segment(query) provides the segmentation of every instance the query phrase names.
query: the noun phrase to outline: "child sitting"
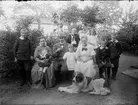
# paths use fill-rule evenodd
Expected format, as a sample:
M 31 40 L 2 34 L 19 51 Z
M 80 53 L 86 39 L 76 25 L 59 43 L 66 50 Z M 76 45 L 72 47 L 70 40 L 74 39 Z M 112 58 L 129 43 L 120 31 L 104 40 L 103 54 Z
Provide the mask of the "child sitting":
M 68 71 L 67 75 L 68 73 L 68 79 L 71 80 L 72 80 L 75 67 L 76 62 L 76 58 L 73 45 L 71 43 L 68 47 L 69 51 L 64 54 L 63 58 L 65 61 L 67 65 Z
M 48 67 L 49 67 L 51 63 L 50 58 L 50 54 L 48 54 L 47 50 L 43 50 L 39 56 L 38 55 L 39 60 L 41 60 L 43 61 L 38 63 L 38 64 L 40 68 L 39 71 L 45 72 Z M 43 68 L 44 68 L 44 69 L 43 70 Z

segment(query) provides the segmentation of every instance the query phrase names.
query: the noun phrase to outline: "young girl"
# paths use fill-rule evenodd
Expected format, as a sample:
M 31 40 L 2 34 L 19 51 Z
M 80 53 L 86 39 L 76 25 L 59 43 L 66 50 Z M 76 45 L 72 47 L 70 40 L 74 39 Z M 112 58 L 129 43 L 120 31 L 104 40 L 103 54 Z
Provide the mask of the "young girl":
M 99 43 L 98 37 L 97 37 L 95 29 L 93 29 L 89 28 L 88 37 L 88 43 L 95 49 L 97 49 L 99 45 L 98 43 Z
M 67 65 L 68 70 L 68 74 L 67 72 L 69 80 L 72 80 L 73 75 L 75 67 L 76 62 L 76 58 L 73 45 L 71 44 L 68 46 L 69 50 L 69 51 L 64 54 L 63 58 L 65 61 Z

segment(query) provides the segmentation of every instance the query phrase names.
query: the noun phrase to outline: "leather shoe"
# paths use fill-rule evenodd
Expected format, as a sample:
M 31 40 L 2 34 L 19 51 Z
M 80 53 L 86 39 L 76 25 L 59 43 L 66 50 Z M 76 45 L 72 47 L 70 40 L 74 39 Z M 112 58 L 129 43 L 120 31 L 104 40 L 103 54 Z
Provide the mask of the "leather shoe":
M 23 82 L 19 85 L 21 86 L 25 85 L 25 82 Z
M 116 77 L 114 76 L 111 77 L 112 80 L 116 80 Z

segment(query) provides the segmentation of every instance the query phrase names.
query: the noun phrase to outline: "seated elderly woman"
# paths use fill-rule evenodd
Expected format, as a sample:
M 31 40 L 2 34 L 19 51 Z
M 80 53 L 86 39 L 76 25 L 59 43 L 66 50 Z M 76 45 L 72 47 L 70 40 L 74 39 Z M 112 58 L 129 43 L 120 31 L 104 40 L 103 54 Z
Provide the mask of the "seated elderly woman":
M 88 44 L 88 37 L 86 36 L 82 36 L 80 41 L 81 41 L 82 44 L 78 46 L 76 53 L 77 59 L 78 60 L 75 68 L 75 72 L 79 71 L 80 72 L 84 74 L 88 80 L 88 82 L 90 82 L 92 78 L 93 79 L 95 77 L 96 73 L 95 67 L 94 60 L 95 51 L 94 51 L 92 46 Z
M 46 41 L 44 37 L 41 37 L 40 40 L 39 46 L 35 49 L 34 58 L 35 59 L 35 63 L 32 69 L 31 73 L 33 85 L 33 88 L 41 88 L 46 87 L 44 88 L 49 88 L 53 86 L 54 86 L 54 76 L 53 65 L 51 59 L 52 52 L 51 51 L 50 47 L 48 47 Z

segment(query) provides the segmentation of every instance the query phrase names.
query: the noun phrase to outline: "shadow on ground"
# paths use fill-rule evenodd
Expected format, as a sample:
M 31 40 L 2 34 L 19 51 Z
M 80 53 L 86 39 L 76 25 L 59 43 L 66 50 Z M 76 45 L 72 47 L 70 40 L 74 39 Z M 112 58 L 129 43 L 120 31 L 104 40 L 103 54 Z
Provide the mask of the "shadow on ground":
M 138 97 L 138 80 L 122 74 L 121 72 L 126 70 L 129 69 L 131 70 L 130 66 L 136 64 L 137 62 L 137 57 L 123 54 L 120 59 L 120 66 L 116 81 L 111 81 L 111 84 L 112 94 L 105 96 L 89 95 L 86 93 L 73 94 L 63 93 L 58 92 L 57 88 L 62 85 L 66 86 L 70 84 L 69 82 L 65 82 L 53 88 L 47 90 L 45 89 L 31 89 L 26 86 L 24 86 L 21 90 L 19 86 L 19 81 L 9 80 L 5 81 L 7 82 L 0 80 L 2 81 L 0 84 L 0 100 L 1 104 L 42 104 L 61 105 L 138 105 L 138 101 L 137 103 Z

